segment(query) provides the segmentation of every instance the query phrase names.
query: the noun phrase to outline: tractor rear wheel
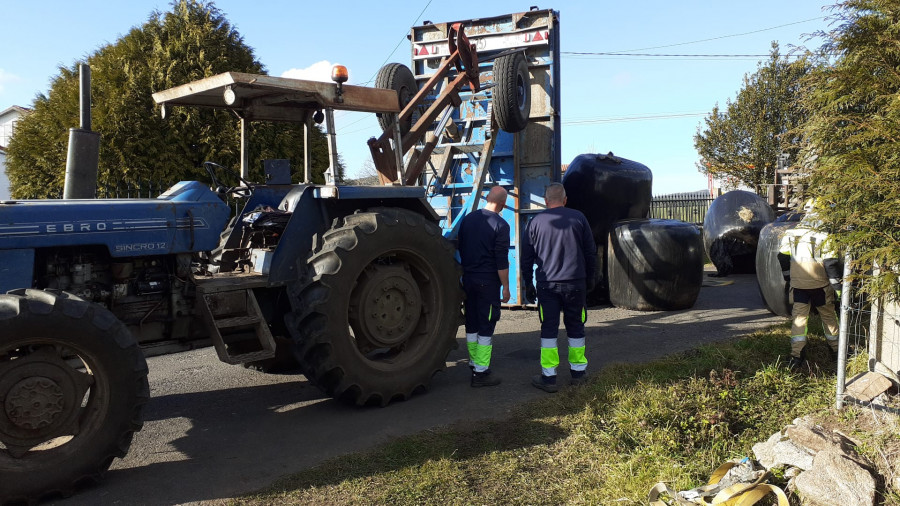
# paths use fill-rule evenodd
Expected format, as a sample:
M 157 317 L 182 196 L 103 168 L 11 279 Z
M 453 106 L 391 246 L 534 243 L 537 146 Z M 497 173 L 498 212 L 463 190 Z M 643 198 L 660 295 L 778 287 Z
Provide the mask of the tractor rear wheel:
M 413 394 L 426 389 L 434 373 L 444 368 L 447 355 L 456 345 L 456 333 L 461 320 L 462 293 L 459 283 L 460 273 L 452 244 L 442 237 L 439 227 L 414 212 L 401 209 L 378 208 L 345 217 L 317 239 L 319 247 L 308 260 L 308 275 L 288 289 L 293 310 L 287 321 L 296 342 L 298 358 L 305 375 L 331 396 L 359 405 L 385 405 L 394 400 L 405 400 Z
M 116 457 L 125 457 L 135 431 L 142 427 L 141 411 L 149 396 L 146 361 L 129 331 L 113 314 L 100 306 L 62 292 L 22 289 L 0 295 L 0 451 L 0 502 L 35 502 L 44 496 L 56 493 L 68 495 L 80 484 L 98 480 Z
M 399 106 L 401 110 L 408 104 L 418 91 L 417 83 L 412 72 L 407 66 L 397 63 L 388 63 L 382 67 L 378 72 L 375 81 L 375 88 L 392 89 L 397 91 L 399 99 Z M 390 127 L 391 121 L 391 115 L 377 114 L 377 118 L 382 130 L 386 130 Z M 413 114 L 399 125 L 401 135 L 405 135 L 410 129 L 412 125 L 414 115 Z
M 530 79 L 526 57 L 520 52 L 498 57 L 493 64 L 493 72 L 495 84 L 492 102 L 498 125 L 502 130 L 511 133 L 515 133 L 525 129 L 529 119 L 531 106 L 530 85 Z

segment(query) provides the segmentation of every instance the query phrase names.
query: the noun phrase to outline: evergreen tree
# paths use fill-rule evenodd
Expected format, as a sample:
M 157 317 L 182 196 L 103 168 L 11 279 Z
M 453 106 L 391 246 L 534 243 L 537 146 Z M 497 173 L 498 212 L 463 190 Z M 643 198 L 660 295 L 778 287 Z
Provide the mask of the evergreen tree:
M 736 187 L 743 184 L 753 188 L 773 182 L 779 154 L 783 152 L 795 154 L 799 148 L 799 140 L 792 132 L 803 120 L 802 109 L 796 104 L 801 80 L 813 67 L 807 55 L 791 61 L 780 55 L 778 44 L 773 42 L 769 61 L 758 65 L 757 71 L 751 75 L 745 75 L 743 85 L 733 102 L 729 100 L 722 111 L 717 104 L 698 129 L 694 139 L 694 144 L 700 157 L 697 167 L 700 172 L 724 180 L 729 187 Z
M 809 117 L 803 128 L 807 141 L 804 157 L 810 164 L 809 191 L 817 198 L 817 213 L 824 226 L 833 233 L 838 245 L 852 252 L 852 256 L 863 270 L 873 265 L 880 266 L 880 276 L 865 276 L 867 290 L 874 294 L 897 293 L 900 261 L 900 72 L 900 4 L 895 0 L 847 0 L 833 6 L 833 30 L 819 34 L 827 40 L 821 51 L 835 58 L 834 65 L 810 75 L 806 84 L 803 103 Z
M 142 26 L 134 28 L 114 43 L 102 47 L 86 58 L 92 72 L 92 129 L 101 134 L 99 177 L 101 184 L 134 184 L 149 180 L 171 183 L 188 179 L 207 180 L 201 163 L 208 160 L 236 168 L 240 161 L 239 122 L 225 110 L 179 107 L 164 121 L 151 97 L 152 93 L 227 71 L 265 73 L 265 67 L 253 56 L 253 51 L 212 2 L 196 0 L 178 0 L 172 4 L 171 12 L 154 12 Z M 69 128 L 77 126 L 79 114 L 78 63 L 61 68 L 47 95 L 36 96 L 31 114 L 21 120 L 9 145 L 7 172 L 14 198 L 54 198 L 62 194 Z M 262 180 L 262 157 L 290 159 L 296 181 L 303 170 L 302 125 L 253 123 L 251 127 L 251 180 Z M 327 145 L 321 130 L 313 129 L 313 181 L 324 182 L 322 174 L 328 165 Z

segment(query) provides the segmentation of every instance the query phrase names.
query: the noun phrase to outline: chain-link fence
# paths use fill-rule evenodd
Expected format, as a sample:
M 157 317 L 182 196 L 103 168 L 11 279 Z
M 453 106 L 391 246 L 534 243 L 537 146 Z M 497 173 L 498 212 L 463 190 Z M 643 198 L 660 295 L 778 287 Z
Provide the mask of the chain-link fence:
M 836 394 L 836 408 L 840 409 L 845 401 L 854 399 L 847 396 L 846 390 L 848 362 L 862 356 L 866 358 L 868 371 L 878 373 L 886 377 L 896 384 L 898 383 L 897 371 L 900 370 L 900 302 L 883 299 L 871 299 L 859 290 L 857 285 L 848 281 L 850 267 L 845 267 L 843 287 L 840 308 L 840 325 L 838 371 Z M 849 261 L 844 263 L 849 266 Z

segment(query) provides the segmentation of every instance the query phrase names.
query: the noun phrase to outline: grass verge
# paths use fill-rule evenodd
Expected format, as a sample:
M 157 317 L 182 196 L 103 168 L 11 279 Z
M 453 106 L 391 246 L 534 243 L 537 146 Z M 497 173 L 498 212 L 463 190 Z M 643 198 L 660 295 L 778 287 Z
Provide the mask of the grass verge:
M 859 423 L 867 415 L 861 407 L 834 412 L 835 367 L 829 363 L 825 340 L 811 335 L 808 352 L 810 368 L 801 373 L 790 373 L 782 363 L 788 351 L 788 326 L 781 325 L 735 341 L 706 346 L 650 363 L 618 365 L 599 371 L 585 386 L 565 389 L 553 396 L 521 407 L 509 419 L 486 422 L 474 430 L 446 428 L 405 437 L 367 452 L 339 458 L 276 482 L 271 488 L 232 501 L 236 504 L 391 504 L 441 505 L 510 504 L 645 504 L 647 491 L 656 482 L 665 481 L 677 491 L 701 485 L 719 464 L 734 457 L 752 456 L 751 445 L 763 441 L 797 417 L 811 415 L 859 440 L 859 449 L 886 474 L 900 449 L 900 436 L 896 429 L 874 430 L 871 424 Z M 883 479 L 880 503 L 900 506 L 898 496 L 885 492 Z M 851 365 L 857 370 L 866 370 L 864 357 L 857 357 Z

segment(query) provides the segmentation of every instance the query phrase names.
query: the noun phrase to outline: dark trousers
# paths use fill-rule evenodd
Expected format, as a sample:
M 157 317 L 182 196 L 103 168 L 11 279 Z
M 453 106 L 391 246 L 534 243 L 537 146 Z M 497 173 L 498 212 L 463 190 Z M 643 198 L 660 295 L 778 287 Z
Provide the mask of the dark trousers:
M 586 285 L 584 280 L 570 282 L 539 282 L 536 287 L 537 291 L 539 315 L 541 323 L 541 339 L 557 339 L 561 311 L 568 338 L 574 339 L 583 338 L 585 335 L 584 326 L 586 318 Z
M 464 305 L 465 313 L 465 329 L 468 334 L 476 333 L 481 336 L 492 336 L 497 322 L 500 318 L 500 293 L 502 285 L 499 280 L 484 279 L 479 277 L 463 275 L 463 286 L 466 297 Z

